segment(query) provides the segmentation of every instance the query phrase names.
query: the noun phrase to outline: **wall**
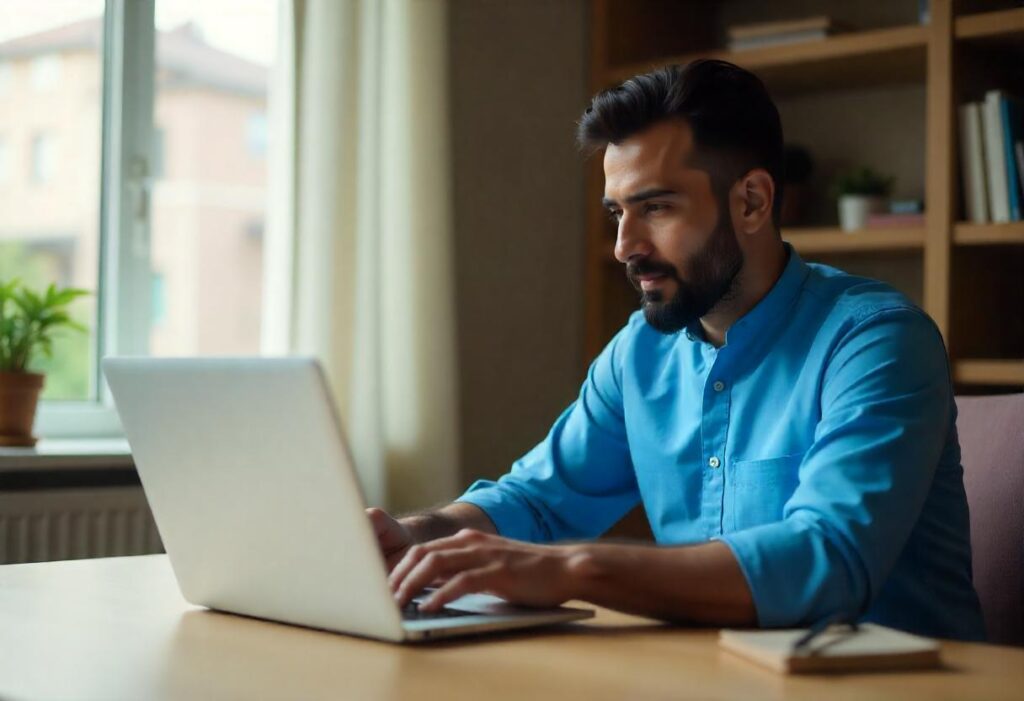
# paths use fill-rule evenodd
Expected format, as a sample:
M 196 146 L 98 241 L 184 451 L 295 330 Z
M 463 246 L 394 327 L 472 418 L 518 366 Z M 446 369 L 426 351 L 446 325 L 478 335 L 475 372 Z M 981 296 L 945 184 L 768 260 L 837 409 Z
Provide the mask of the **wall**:
M 497 477 L 544 436 L 561 410 L 575 398 L 582 380 L 583 254 L 583 162 L 573 143 L 574 124 L 589 97 L 586 88 L 586 18 L 583 0 L 475 0 L 450 3 L 450 46 L 453 129 L 454 207 L 461 430 L 461 471 L 464 487 L 478 477 Z

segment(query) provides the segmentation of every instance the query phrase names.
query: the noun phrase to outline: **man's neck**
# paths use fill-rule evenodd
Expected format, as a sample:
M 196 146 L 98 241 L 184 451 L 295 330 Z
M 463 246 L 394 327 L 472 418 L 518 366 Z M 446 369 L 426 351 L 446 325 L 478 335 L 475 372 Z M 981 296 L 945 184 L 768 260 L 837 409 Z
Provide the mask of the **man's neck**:
M 724 345 L 727 331 L 734 323 L 752 309 L 770 292 L 781 276 L 786 265 L 788 257 L 786 249 L 779 240 L 778 244 L 755 256 L 748 256 L 743 267 L 737 276 L 733 292 L 730 298 L 719 303 L 706 315 L 700 319 L 706 340 L 717 348 Z

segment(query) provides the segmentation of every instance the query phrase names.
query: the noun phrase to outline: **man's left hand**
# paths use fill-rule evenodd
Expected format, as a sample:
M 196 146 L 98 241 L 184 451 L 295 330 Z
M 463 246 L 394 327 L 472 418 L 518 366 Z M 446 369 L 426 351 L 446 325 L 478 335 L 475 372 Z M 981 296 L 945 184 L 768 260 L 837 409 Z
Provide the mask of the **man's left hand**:
M 405 606 L 425 587 L 439 581 L 444 583 L 419 608 L 425 611 L 433 611 L 466 594 L 481 592 L 496 595 L 512 603 L 537 607 L 555 606 L 576 597 L 576 574 L 586 558 L 579 546 L 536 545 L 513 540 L 465 528 L 455 535 L 412 546 L 389 576 L 389 583 L 399 606 Z

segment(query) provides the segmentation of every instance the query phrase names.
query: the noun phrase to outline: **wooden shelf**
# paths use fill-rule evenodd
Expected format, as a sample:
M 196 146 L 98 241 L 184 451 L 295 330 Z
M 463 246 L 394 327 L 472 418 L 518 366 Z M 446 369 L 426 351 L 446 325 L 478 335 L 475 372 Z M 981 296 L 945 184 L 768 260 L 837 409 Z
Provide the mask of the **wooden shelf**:
M 1015 222 L 995 224 L 994 223 L 978 224 L 966 222 L 959 222 L 954 225 L 953 238 L 955 244 L 960 245 L 1024 245 L 1024 222 Z
M 992 40 L 1000 44 L 1003 40 L 1024 39 L 1024 7 L 1006 10 L 967 15 L 956 18 L 954 26 L 954 34 L 957 40 L 972 41 L 979 41 Z
M 851 33 L 795 44 L 740 51 L 717 51 L 689 54 L 662 60 L 618 67 L 608 72 L 609 84 L 617 84 L 634 75 L 668 63 L 687 63 L 697 58 L 708 57 L 726 60 L 756 72 L 774 95 L 792 94 L 825 89 L 847 89 L 892 84 L 924 82 L 928 27 L 912 25 Z
M 963 359 L 954 362 L 954 381 L 963 384 L 990 385 L 1024 385 L 1024 360 L 984 359 Z
M 922 228 L 864 229 L 848 233 L 837 228 L 802 228 L 783 231 L 783 238 L 794 246 L 800 255 L 889 251 L 908 251 L 923 250 L 926 232 Z

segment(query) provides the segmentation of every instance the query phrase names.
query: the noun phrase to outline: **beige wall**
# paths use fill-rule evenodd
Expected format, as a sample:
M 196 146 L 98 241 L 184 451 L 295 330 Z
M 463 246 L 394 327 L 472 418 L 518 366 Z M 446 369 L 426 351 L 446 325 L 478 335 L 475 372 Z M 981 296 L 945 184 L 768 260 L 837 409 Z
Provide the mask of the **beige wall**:
M 574 123 L 586 102 L 585 48 L 586 20 L 583 0 L 476 0 L 452 3 L 450 16 L 457 300 L 463 483 L 467 486 L 475 477 L 497 477 L 546 434 L 553 420 L 576 395 L 583 376 L 582 347 L 583 165 L 573 143 Z

